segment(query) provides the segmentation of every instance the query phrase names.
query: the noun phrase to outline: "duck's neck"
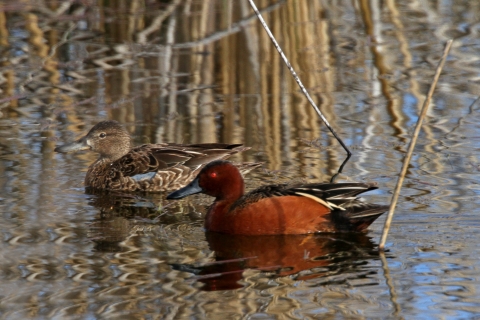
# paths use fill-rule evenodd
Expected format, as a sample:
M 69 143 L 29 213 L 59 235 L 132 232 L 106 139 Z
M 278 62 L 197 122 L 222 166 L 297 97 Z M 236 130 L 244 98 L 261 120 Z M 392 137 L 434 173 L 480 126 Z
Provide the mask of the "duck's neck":
M 205 228 L 210 231 L 223 232 L 228 232 L 228 228 L 230 227 L 229 218 L 230 209 L 234 203 L 244 195 L 244 183 L 242 178 L 240 181 L 236 181 L 230 185 L 225 187 L 224 192 L 216 198 L 214 202 L 208 210 L 205 219 Z
M 234 176 L 231 179 L 229 184 L 221 186 L 221 192 L 216 195 L 215 203 L 220 201 L 232 204 L 234 202 L 244 195 L 244 190 L 245 190 L 243 178 L 239 172 L 238 177 Z
M 228 218 L 229 210 L 232 205 L 235 201 L 225 200 L 216 200 L 211 206 L 208 210 L 205 219 L 205 229 L 209 231 L 224 232 L 228 229 L 229 225 Z

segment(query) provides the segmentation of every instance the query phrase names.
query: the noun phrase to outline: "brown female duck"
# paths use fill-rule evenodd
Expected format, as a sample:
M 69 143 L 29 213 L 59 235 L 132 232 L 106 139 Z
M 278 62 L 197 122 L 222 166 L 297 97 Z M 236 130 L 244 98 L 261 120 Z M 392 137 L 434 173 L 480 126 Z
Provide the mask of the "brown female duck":
M 85 179 L 85 187 L 96 189 L 132 191 L 142 191 L 155 192 L 181 188 L 189 183 L 207 163 L 220 159 L 224 159 L 236 153 L 250 149 L 239 144 L 226 144 L 214 143 L 185 145 L 168 143 L 146 144 L 132 148 L 130 135 L 124 127 L 116 121 L 111 120 L 98 123 L 83 137 L 73 142 L 55 148 L 56 152 L 64 153 L 82 150 L 89 150 L 99 153 L 100 157 L 89 167 Z M 243 163 L 237 165 L 241 172 L 245 174 L 260 165 L 259 163 Z

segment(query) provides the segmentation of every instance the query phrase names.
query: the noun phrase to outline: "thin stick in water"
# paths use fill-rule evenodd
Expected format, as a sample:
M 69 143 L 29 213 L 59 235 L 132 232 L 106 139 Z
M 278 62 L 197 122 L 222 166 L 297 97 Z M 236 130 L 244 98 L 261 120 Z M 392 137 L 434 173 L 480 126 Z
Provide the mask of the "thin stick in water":
M 421 127 L 424 118 L 428 110 L 429 105 L 436 86 L 452 44 L 453 39 L 448 40 L 444 50 L 443 55 L 437 67 L 435 75 L 430 87 L 427 97 L 423 104 L 421 112 L 416 124 L 415 130 L 412 137 L 406 156 L 404 160 L 402 169 L 395 188 L 387 218 L 385 222 L 381 239 L 379 246 L 379 250 L 383 251 L 385 246 L 386 241 L 393 217 L 395 208 L 398 200 L 400 191 L 406 174 Z
M 350 151 L 336 133 L 315 103 L 310 96 L 298 76 L 280 47 L 263 18 L 261 14 L 257 8 L 253 0 L 249 0 L 250 5 L 262 24 L 272 42 L 284 61 L 301 90 L 316 112 L 333 135 L 341 145 L 347 153 L 348 157 L 350 157 L 351 153 Z

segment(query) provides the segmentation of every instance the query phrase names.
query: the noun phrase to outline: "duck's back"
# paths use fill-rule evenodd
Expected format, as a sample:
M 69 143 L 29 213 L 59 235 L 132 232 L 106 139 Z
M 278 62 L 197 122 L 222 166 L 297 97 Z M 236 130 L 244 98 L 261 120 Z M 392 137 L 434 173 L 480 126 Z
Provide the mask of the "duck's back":
M 115 190 L 157 192 L 181 188 L 190 182 L 204 165 L 214 160 L 227 158 L 233 154 L 249 149 L 239 144 L 225 144 L 212 143 L 206 144 L 181 145 L 177 144 L 149 144 L 136 147 L 120 158 L 114 161 L 110 161 L 100 158 L 90 166 L 85 178 L 85 186 L 89 188 Z M 241 169 L 245 173 L 260 165 L 255 163 L 239 164 Z

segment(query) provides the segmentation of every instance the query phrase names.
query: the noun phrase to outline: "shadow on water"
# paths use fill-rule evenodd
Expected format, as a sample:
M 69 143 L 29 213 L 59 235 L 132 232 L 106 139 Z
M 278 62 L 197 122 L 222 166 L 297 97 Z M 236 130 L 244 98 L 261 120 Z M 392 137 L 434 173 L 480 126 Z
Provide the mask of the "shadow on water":
M 245 285 L 239 283 L 243 278 L 243 272 L 248 269 L 253 269 L 270 273 L 272 277 L 292 276 L 296 280 L 305 280 L 342 274 L 344 272 L 354 272 L 357 267 L 365 265 L 370 259 L 378 259 L 376 245 L 368 235 L 361 233 L 315 234 L 307 235 L 250 236 L 231 235 L 209 232 L 205 235 L 210 249 L 215 252 L 216 262 L 199 265 L 175 264 L 171 266 L 178 270 L 194 273 L 192 280 L 196 280 L 204 284 L 201 289 L 207 291 L 239 289 Z

